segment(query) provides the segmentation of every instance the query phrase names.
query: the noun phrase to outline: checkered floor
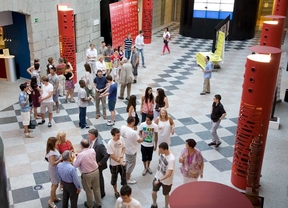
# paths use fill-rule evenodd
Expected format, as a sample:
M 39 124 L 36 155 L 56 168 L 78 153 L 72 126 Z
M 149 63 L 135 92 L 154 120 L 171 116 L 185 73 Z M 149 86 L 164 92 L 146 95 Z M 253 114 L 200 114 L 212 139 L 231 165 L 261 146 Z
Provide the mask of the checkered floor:
M 250 53 L 248 47 L 256 45 L 259 39 L 259 34 L 253 39 L 245 41 L 230 41 L 226 42 L 224 63 L 221 64 L 221 69 L 213 73 L 211 83 L 211 94 L 203 96 L 198 95 L 201 91 L 203 82 L 203 74 L 195 61 L 195 56 L 198 51 L 211 51 L 212 40 L 192 39 L 178 35 L 179 23 L 171 23 L 169 27 L 172 38 L 170 44 L 171 54 L 160 55 L 163 46 L 162 35 L 162 30 L 158 30 L 153 33 L 153 41 L 150 45 L 146 45 L 144 51 L 146 68 L 139 67 L 139 81 L 132 86 L 132 94 L 136 95 L 138 100 L 137 110 L 139 111 L 140 98 L 147 86 L 151 86 L 154 93 L 160 87 L 164 89 L 169 101 L 168 112 L 173 118 L 176 125 L 174 134 L 171 139 L 171 151 L 177 158 L 184 147 L 185 139 L 194 138 L 197 142 L 196 148 L 200 149 L 205 159 L 204 180 L 214 181 L 230 185 L 231 166 L 239 105 L 244 68 L 246 57 Z M 52 128 L 48 128 L 47 124 L 37 127 L 33 132 L 34 138 L 24 138 L 19 107 L 17 103 L 8 107 L 0 112 L 0 124 L 1 136 L 4 141 L 10 200 L 11 207 L 32 208 L 47 207 L 50 188 L 47 164 L 44 160 L 46 141 L 49 136 L 55 136 L 59 130 L 64 130 L 67 134 L 68 139 L 74 144 L 76 150 L 80 151 L 79 141 L 83 138 L 87 138 L 87 129 L 81 130 L 78 126 L 78 108 L 76 103 L 64 103 L 64 98 L 60 98 L 60 114 L 53 113 Z M 133 191 L 133 196 L 139 200 L 144 207 L 150 207 L 153 175 L 141 176 L 142 168 L 140 149 L 137 158 L 137 165 L 131 177 L 139 183 L 132 185 Z M 214 94 L 222 94 L 222 102 L 227 112 L 227 116 L 221 123 L 218 133 L 222 141 L 221 146 L 216 149 L 207 145 L 212 140 L 210 131 L 211 123 L 209 116 Z M 111 127 L 107 126 L 102 117 L 95 119 L 95 108 L 94 103 L 90 102 L 87 111 L 87 124 L 92 128 L 98 129 L 100 139 L 107 143 L 111 137 L 110 133 Z M 110 208 L 114 206 L 115 200 L 112 187 L 109 182 L 110 174 L 108 168 L 105 172 L 106 196 L 103 200 L 103 208 Z M 116 119 L 115 127 L 119 128 L 126 124 L 125 120 L 127 116 L 126 109 L 127 101 L 117 100 L 116 107 Z M 176 161 L 176 166 L 173 189 L 182 184 L 182 179 L 179 169 L 180 165 Z M 80 208 L 84 206 L 85 192 L 81 191 L 78 203 Z M 152 163 L 152 169 L 156 170 L 158 159 L 155 152 Z M 159 191 L 158 197 L 159 207 L 164 206 L 164 198 Z M 84 73 L 82 63 L 78 67 L 78 78 Z M 61 191 L 57 189 L 57 193 L 61 198 Z M 61 203 L 56 203 L 57 207 L 61 207 Z M 77 89 L 74 94 L 77 100 Z

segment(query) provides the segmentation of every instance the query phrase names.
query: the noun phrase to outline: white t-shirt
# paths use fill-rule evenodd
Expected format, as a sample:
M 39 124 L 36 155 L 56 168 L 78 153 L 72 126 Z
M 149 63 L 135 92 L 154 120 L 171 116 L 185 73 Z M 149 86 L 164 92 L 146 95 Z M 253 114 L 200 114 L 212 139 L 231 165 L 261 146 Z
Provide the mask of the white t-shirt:
M 127 203 L 123 202 L 122 198 L 120 196 L 116 201 L 115 208 L 142 208 L 142 206 L 139 201 L 133 198 L 132 199 L 130 203 Z
M 125 142 L 123 138 L 120 135 L 120 139 L 117 141 L 115 141 L 112 139 L 108 142 L 107 147 L 107 153 L 110 154 L 115 154 L 113 155 L 117 158 L 121 156 L 122 150 L 125 146 Z M 115 166 L 120 165 L 120 164 L 121 163 L 117 162 L 110 157 L 110 164 L 111 166 Z
M 134 155 L 137 151 L 139 147 L 139 145 L 137 141 L 139 138 L 139 136 L 135 130 L 130 127 L 126 126 L 122 126 L 120 130 L 121 135 L 124 139 L 126 147 L 126 149 L 125 153 L 130 155 Z
M 83 98 L 87 99 L 87 93 L 84 88 L 82 88 L 80 87 L 78 91 L 78 106 L 81 107 L 87 107 L 88 105 L 88 101 L 82 101 L 82 97 Z
M 160 154 L 159 161 L 159 162 L 155 176 L 156 179 L 160 179 L 165 175 L 168 170 L 173 170 L 173 171 L 172 175 L 168 178 L 164 180 L 160 181 L 165 185 L 171 185 L 173 182 L 173 178 L 175 166 L 175 159 L 174 155 L 170 152 L 170 154 L 166 156 L 165 154 Z
M 44 103 L 48 103 L 53 102 L 53 85 L 50 83 L 48 83 L 47 87 L 44 83 L 42 86 L 42 93 L 41 97 L 44 98 L 48 96 L 49 92 L 52 92 L 52 96 L 49 98 L 42 101 Z
M 165 142 L 166 142 L 169 146 L 171 142 L 170 138 L 171 132 L 171 127 L 169 119 L 166 121 L 161 121 L 159 118 L 158 127 L 158 144 L 162 144 L 160 143 Z
M 86 52 L 86 56 L 88 60 L 89 60 L 95 61 L 97 57 L 97 50 L 94 48 L 92 51 L 91 48 L 88 48 Z M 94 58 L 90 58 L 88 59 L 88 55 L 90 57 L 96 57 Z
M 145 147 L 153 147 L 154 145 L 154 141 L 155 133 L 158 133 L 158 127 L 153 121 L 151 125 L 147 125 L 147 124 L 148 123 L 144 122 L 142 123 L 141 124 L 139 130 L 142 131 L 142 135 L 141 135 L 143 140 L 142 145 Z

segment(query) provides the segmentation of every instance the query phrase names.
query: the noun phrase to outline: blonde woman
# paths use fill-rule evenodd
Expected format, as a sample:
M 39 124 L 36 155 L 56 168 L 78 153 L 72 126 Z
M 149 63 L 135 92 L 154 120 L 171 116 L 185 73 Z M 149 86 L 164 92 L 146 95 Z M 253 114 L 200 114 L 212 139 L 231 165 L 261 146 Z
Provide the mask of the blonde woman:
M 167 111 L 165 108 L 161 108 L 159 117 L 156 118 L 155 123 L 156 124 L 158 125 L 158 144 L 160 144 L 165 141 L 169 146 L 171 142 L 170 138 L 172 133 L 173 136 L 175 125 L 173 119 L 169 116 Z
M 71 142 L 71 141 L 66 138 L 66 133 L 64 131 L 60 131 L 58 132 L 56 137 L 58 141 L 57 142 L 57 148 L 59 151 L 61 155 L 65 150 L 69 150 L 70 152 L 74 152 L 74 148 Z
M 102 75 L 105 76 L 107 71 L 106 69 L 106 65 L 104 60 L 104 56 L 103 55 L 99 55 L 98 60 L 96 64 L 97 71 L 100 70 L 102 71 Z M 93 75 L 94 77 L 96 76 L 94 75 Z

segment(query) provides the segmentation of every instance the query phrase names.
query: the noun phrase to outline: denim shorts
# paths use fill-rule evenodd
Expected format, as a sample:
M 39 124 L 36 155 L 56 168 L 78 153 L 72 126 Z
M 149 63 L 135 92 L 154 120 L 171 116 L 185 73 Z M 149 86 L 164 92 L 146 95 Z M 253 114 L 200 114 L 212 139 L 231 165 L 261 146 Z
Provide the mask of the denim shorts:
M 109 111 L 114 111 L 115 110 L 116 100 L 112 100 L 114 101 L 108 101 L 108 105 Z

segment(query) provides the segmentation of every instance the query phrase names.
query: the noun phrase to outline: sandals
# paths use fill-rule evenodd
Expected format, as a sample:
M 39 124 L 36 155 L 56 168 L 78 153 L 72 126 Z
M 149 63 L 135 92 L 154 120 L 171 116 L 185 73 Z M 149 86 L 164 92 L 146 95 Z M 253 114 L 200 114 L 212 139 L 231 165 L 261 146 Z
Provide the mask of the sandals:
M 115 197 L 117 200 L 120 196 L 120 193 L 119 192 L 115 192 Z
M 53 203 L 55 202 L 50 202 L 50 199 L 48 202 L 48 206 L 51 208 L 57 208 L 57 206 Z
M 54 202 L 58 202 L 61 201 L 61 198 L 56 198 L 55 197 Z M 63 188 L 62 189 L 63 191 Z

